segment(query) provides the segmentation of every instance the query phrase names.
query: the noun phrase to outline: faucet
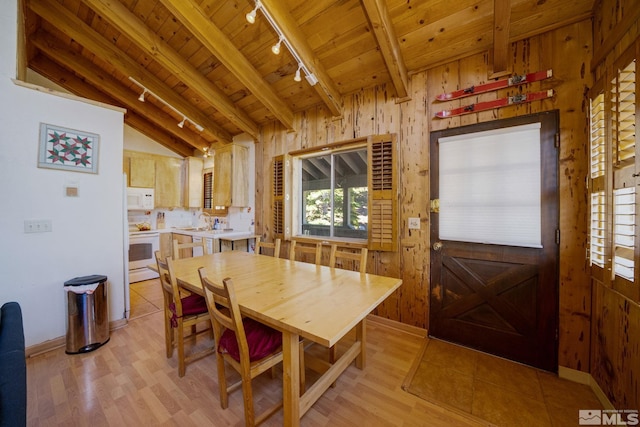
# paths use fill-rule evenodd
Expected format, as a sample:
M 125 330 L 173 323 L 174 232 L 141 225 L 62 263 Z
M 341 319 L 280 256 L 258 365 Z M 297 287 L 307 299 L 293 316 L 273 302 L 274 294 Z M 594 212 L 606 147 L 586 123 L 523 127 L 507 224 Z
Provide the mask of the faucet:
M 203 212 L 200 215 L 199 219 L 203 217 L 203 216 L 205 217 L 206 229 L 208 231 L 210 231 L 212 227 L 211 222 L 212 217 L 211 216 L 209 213 Z

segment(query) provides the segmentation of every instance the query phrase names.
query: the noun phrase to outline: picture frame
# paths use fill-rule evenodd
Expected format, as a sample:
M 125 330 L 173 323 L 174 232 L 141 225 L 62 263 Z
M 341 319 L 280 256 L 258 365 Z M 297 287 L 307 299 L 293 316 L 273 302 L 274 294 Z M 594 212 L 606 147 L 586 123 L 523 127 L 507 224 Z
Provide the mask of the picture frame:
M 98 167 L 100 136 L 97 134 L 63 127 L 45 123 L 40 123 L 40 141 L 38 153 L 38 167 L 96 174 L 98 173 Z

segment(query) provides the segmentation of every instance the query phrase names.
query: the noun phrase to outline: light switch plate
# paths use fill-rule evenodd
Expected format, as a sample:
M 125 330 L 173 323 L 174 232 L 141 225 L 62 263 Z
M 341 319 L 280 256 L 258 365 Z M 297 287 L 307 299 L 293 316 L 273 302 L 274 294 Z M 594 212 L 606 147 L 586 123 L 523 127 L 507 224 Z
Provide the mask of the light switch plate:
M 416 217 L 410 217 L 408 220 L 408 228 L 411 229 L 420 229 L 420 218 Z
M 24 220 L 24 233 L 30 233 L 51 232 L 52 230 L 52 220 Z

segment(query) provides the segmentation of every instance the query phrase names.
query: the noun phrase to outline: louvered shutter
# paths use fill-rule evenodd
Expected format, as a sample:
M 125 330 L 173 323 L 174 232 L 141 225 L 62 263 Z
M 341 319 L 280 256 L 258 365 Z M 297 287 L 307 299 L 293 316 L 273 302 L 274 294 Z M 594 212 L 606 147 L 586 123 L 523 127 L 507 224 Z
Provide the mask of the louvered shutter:
M 287 155 L 281 155 L 273 158 L 272 167 L 272 217 L 274 238 L 288 239 L 290 234 L 287 225 L 288 218 L 287 215 L 287 194 L 288 188 L 287 184 L 288 168 L 289 160 Z
M 395 134 L 373 136 L 368 139 L 368 184 L 369 188 L 368 203 L 369 218 L 368 229 L 368 250 L 385 251 L 397 251 L 398 241 L 397 215 L 398 209 L 397 184 L 397 139 Z
M 600 93 L 590 100 L 590 180 L 589 185 L 591 194 L 590 203 L 589 257 L 591 263 L 600 267 L 604 268 L 605 262 L 605 236 L 606 218 L 604 184 L 605 166 L 605 117 L 604 94 Z

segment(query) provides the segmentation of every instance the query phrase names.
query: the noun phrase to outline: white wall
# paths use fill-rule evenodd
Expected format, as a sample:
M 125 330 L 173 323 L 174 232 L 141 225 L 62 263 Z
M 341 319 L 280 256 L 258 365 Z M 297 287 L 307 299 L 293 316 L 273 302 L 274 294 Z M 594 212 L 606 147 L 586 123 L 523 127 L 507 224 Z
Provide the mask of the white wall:
M 23 310 L 26 345 L 30 346 L 64 336 L 66 331 L 66 297 L 63 290 L 63 282 L 74 277 L 95 274 L 107 275 L 109 279 L 109 313 L 111 321 L 124 318 L 124 225 L 122 163 L 123 137 L 123 112 L 49 94 L 15 85 L 12 81 L 16 68 L 17 0 L 0 0 L 0 58 L 0 128 L 2 132 L 0 156 L 0 199 L 3 205 L 0 227 L 2 238 L 0 245 L 0 303 L 18 301 Z M 42 122 L 100 134 L 98 174 L 91 174 L 38 168 L 39 126 Z M 53 232 L 24 234 L 24 219 L 47 219 L 52 221 Z M 65 184 L 76 184 L 79 188 L 79 198 L 64 197 Z

